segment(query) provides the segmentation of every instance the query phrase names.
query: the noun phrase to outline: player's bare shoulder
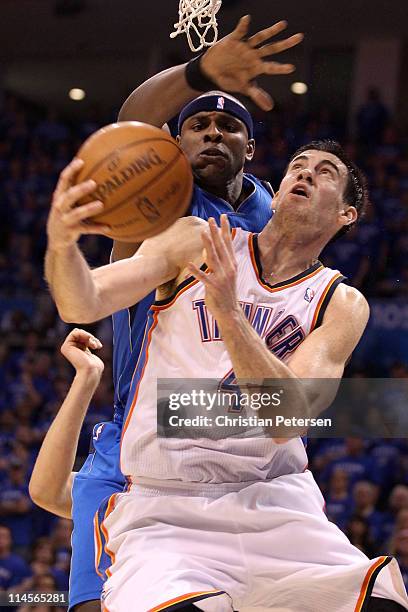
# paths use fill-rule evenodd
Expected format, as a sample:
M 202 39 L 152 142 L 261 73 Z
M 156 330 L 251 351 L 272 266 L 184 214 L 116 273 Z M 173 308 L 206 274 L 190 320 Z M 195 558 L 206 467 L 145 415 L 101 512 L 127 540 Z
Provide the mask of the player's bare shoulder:
M 346 312 L 359 316 L 365 316 L 368 320 L 369 312 L 369 305 L 363 294 L 357 289 L 344 283 L 340 283 L 336 289 L 333 296 L 332 303 L 335 304 L 337 308 L 341 308 Z
M 361 333 L 366 326 L 369 318 L 370 312 L 369 304 L 363 294 L 355 288 L 341 282 L 337 287 L 330 302 L 325 315 L 325 319 L 336 321 L 340 324 L 343 323 Z

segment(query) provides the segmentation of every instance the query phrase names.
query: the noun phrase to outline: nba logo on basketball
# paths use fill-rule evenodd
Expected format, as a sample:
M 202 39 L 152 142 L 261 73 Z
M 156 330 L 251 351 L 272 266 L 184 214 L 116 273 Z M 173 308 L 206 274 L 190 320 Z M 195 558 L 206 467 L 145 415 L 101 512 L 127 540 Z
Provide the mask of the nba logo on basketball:
M 315 295 L 315 291 L 313 289 L 309 288 L 307 288 L 305 293 L 304 298 L 306 301 L 310 303 L 313 299 Z
M 224 109 L 225 101 L 224 97 L 219 97 L 217 101 L 217 109 L 222 110 Z

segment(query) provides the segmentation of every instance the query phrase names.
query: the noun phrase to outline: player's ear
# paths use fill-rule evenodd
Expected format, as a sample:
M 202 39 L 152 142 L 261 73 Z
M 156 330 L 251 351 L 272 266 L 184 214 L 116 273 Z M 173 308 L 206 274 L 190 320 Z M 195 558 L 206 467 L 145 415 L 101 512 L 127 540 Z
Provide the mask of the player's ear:
M 255 140 L 253 139 L 249 139 L 247 144 L 246 155 L 245 157 L 247 161 L 251 161 L 253 158 L 255 151 Z
M 350 225 L 356 222 L 358 217 L 357 209 L 353 206 L 349 206 L 346 204 L 343 210 L 340 211 L 340 213 L 343 223 L 344 226 Z

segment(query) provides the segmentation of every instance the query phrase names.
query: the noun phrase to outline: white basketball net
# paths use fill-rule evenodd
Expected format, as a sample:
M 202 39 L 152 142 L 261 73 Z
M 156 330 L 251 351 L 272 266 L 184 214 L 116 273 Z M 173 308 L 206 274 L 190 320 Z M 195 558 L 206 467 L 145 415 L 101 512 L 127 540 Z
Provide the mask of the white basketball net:
M 191 51 L 196 52 L 200 51 L 205 47 L 211 46 L 217 41 L 218 35 L 218 30 L 216 16 L 221 7 L 222 0 L 180 0 L 179 5 L 179 21 L 174 24 L 175 31 L 170 34 L 170 38 L 174 38 L 178 35 L 184 33 L 186 34 Z

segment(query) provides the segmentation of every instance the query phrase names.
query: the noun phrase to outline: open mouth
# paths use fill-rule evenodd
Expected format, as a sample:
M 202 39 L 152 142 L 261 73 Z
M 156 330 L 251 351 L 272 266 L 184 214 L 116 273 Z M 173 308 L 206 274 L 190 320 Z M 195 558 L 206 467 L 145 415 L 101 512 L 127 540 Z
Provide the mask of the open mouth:
M 306 198 L 309 198 L 309 194 L 307 190 L 304 186 L 300 185 L 294 185 L 296 186 L 292 189 L 290 193 L 296 195 Z

